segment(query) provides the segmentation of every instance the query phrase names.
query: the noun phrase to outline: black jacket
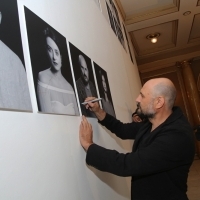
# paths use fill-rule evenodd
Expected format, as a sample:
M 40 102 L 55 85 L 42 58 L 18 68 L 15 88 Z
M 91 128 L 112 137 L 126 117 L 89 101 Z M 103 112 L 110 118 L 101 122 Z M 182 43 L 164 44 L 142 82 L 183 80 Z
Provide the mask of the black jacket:
M 123 139 L 135 139 L 132 152 L 125 154 L 116 152 L 118 151 L 106 149 L 95 144 L 93 144 L 88 148 L 86 160 L 87 164 L 91 165 L 100 170 L 112 173 L 121 176 L 132 176 L 131 197 L 132 200 L 188 200 L 186 193 L 187 189 L 187 180 L 189 169 L 193 161 L 195 152 L 194 139 L 192 132 L 192 129 L 179 107 L 175 107 L 172 114 L 168 118 L 167 120 L 151 132 L 151 123 L 147 120 L 146 122 L 138 123 L 133 122 L 133 123 L 124 124 L 113 117 L 107 114 L 104 120 L 99 122 L 114 133 L 119 137 Z

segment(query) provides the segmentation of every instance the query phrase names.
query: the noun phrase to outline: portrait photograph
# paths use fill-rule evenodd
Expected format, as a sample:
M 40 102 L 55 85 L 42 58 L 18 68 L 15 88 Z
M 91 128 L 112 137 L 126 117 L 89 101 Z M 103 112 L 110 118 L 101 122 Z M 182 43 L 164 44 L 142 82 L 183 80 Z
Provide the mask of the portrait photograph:
M 74 88 L 72 73 L 69 60 L 69 54 L 68 54 L 66 38 L 30 10 L 24 6 L 28 39 L 31 62 L 36 95 L 38 106 L 38 110 L 43 113 L 59 114 L 70 115 L 80 115 L 78 110 L 78 106 Z
M 106 5 L 108 13 L 110 24 L 111 27 L 114 33 L 116 34 L 115 23 L 114 25 L 114 20 L 111 10 L 108 5 L 106 1 Z
M 29 90 L 25 65 L 22 44 L 21 36 L 19 19 L 17 1 L 15 0 L 0 0 L 0 109 L 4 110 L 27 111 L 32 111 L 32 107 L 31 102 Z
M 111 0 L 109 0 L 113 14 L 113 16 L 114 14 L 117 21 L 119 25 L 120 23 L 118 12 L 113 1 Z
M 122 31 L 118 23 L 116 23 L 117 35 L 120 42 L 124 48 L 125 50 L 125 43 Z M 115 22 L 116 22 L 116 21 L 115 20 Z
M 96 117 L 93 112 L 85 108 L 86 107 L 80 103 L 84 102 L 87 97 L 97 97 L 97 91 L 95 85 L 94 77 L 92 67 L 91 59 L 76 47 L 73 44 L 69 43 L 71 56 L 72 64 L 73 69 L 76 83 L 77 91 L 79 99 L 82 115 L 86 116 L 87 117 L 92 117 L 96 118 Z
M 108 4 L 106 1 L 106 5 L 108 14 L 111 27 L 113 31 L 117 37 L 119 41 L 124 48 L 125 50 L 125 43 L 123 34 L 121 29 L 121 25 L 118 14 L 117 10 L 112 0 L 108 1 L 110 2 L 108 6 Z
M 130 46 L 127 34 L 126 29 L 123 23 L 123 27 L 126 40 L 128 48 L 128 53 L 129 51 L 130 58 L 133 64 L 134 64 L 131 52 L 130 47 Z
M 98 65 L 94 62 L 93 61 L 95 73 L 98 87 L 99 91 L 100 98 L 102 98 L 101 102 L 103 110 L 107 111 L 105 112 L 115 117 L 116 117 L 116 115 L 114 109 L 111 93 L 108 80 L 107 74 L 108 73 L 104 70 Z

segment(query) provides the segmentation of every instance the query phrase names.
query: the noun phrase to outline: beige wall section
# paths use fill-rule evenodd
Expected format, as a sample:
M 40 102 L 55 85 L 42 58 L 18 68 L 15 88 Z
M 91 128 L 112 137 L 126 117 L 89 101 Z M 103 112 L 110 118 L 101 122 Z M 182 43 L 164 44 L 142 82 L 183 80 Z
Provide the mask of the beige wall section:
M 79 143 L 78 134 L 81 117 L 73 117 L 58 115 L 39 114 L 38 112 L 32 76 L 31 62 L 30 61 L 23 6 L 27 7 L 58 31 L 105 70 L 107 71 L 115 110 L 118 118 L 124 122 L 131 121 L 130 115 L 135 108 L 135 99 L 140 89 L 141 85 L 136 65 L 133 65 L 128 55 L 125 51 L 112 31 L 107 20 L 96 5 L 93 0 L 84 1 L 80 0 L 18 0 L 18 4 L 25 62 L 26 63 L 28 80 L 33 108 L 33 113 L 29 113 L 5 111 L 0 111 L 1 130 L 0 135 L 0 175 L 1 179 L 0 184 L 0 200 L 12 199 L 19 200 L 69 199 L 76 200 L 94 200 L 111 199 L 126 200 L 130 199 L 130 178 L 124 178 L 101 172 L 89 167 L 85 163 L 85 153 Z M 93 126 L 94 130 L 94 141 L 100 145 L 123 152 L 129 151 L 132 143 L 128 141 L 124 142 L 118 139 L 105 129 L 99 125 L 95 119 L 89 119 Z M 105 4 L 103 10 L 103 6 L 101 11 L 105 12 Z

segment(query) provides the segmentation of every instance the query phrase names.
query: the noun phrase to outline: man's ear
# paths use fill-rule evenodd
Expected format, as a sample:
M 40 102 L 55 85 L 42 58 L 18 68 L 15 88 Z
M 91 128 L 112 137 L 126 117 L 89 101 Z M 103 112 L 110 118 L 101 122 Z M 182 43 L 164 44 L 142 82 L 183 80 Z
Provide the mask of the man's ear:
M 163 107 L 163 106 L 165 102 L 165 101 L 164 97 L 160 96 L 158 98 L 157 96 L 156 103 L 156 108 L 160 108 Z

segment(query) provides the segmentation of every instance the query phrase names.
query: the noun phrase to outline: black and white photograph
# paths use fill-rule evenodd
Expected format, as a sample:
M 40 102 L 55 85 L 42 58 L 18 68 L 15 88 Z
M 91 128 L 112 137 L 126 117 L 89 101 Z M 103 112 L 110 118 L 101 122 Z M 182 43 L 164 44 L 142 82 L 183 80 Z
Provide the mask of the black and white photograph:
M 124 23 L 123 26 L 125 37 L 127 42 L 128 50 L 132 63 L 134 64 L 131 52 L 130 48 L 130 44 L 129 43 L 128 37 L 125 26 L 124 27 Z
M 120 23 L 118 12 L 115 5 L 112 0 L 109 0 L 111 5 L 113 15 L 114 15 L 118 23 L 119 25 Z
M 126 49 L 125 47 L 125 43 L 123 33 L 121 28 L 121 24 L 119 18 L 118 12 L 115 5 L 114 4 L 112 0 L 109 0 L 109 5 L 106 1 L 106 5 L 108 14 L 111 27 L 121 44 L 124 48 L 125 49 Z
M 117 32 L 117 36 L 120 42 L 124 48 L 125 50 L 125 43 L 122 31 L 120 25 L 115 21 L 117 20 L 114 20 L 115 22 Z
M 73 45 L 74 44 L 69 43 L 71 55 L 72 62 L 74 74 L 75 77 L 77 90 L 82 114 L 83 115 L 87 117 L 92 117 L 96 118 L 96 117 L 93 112 L 85 108 L 86 107 L 80 103 L 84 102 L 87 97 L 97 97 L 97 91 L 95 85 L 93 72 L 92 67 L 91 59 L 77 48 Z
M 100 98 L 102 98 L 101 104 L 102 102 L 102 107 L 106 112 L 114 117 L 116 117 L 116 115 L 114 109 L 111 93 L 108 80 L 107 72 L 104 70 L 98 65 L 94 62 L 93 61 L 95 73 L 98 87 L 99 91 Z
M 19 19 L 17 1 L 15 0 L 0 0 L 0 109 L 7 110 L 28 111 L 32 111 L 32 108 L 30 96 L 26 72 L 24 59 L 21 36 Z
M 25 11 L 26 24 L 31 62 L 34 82 L 37 100 L 38 106 L 38 110 L 43 113 L 61 114 L 70 115 L 80 115 L 78 110 L 78 106 L 74 90 L 72 73 L 70 65 L 68 52 L 67 47 L 66 38 L 35 14 L 31 11 L 28 8 L 24 7 Z
M 114 23 L 114 18 L 113 18 L 111 10 L 108 5 L 106 1 L 106 3 L 107 9 L 110 23 L 112 29 L 115 34 L 116 34 L 115 24 Z

